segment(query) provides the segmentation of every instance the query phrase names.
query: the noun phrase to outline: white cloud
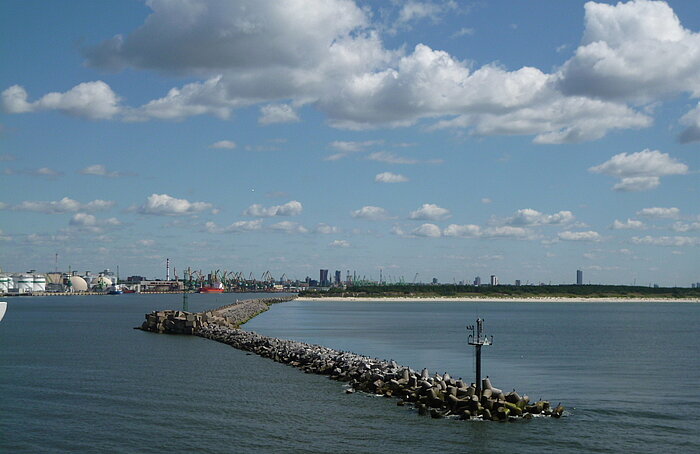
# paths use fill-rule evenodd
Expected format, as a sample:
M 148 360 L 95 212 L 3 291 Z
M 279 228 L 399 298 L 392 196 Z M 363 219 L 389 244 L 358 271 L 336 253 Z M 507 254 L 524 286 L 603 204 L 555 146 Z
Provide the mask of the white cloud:
M 428 223 L 426 223 L 414 229 L 411 233 L 415 236 L 436 238 L 442 236 L 441 229 L 437 225 Z
M 409 219 L 418 220 L 430 220 L 434 221 L 443 220 L 449 218 L 451 215 L 450 211 L 435 204 L 423 204 L 420 208 L 414 211 L 410 212 Z
M 235 142 L 228 140 L 220 140 L 210 145 L 210 148 L 221 149 L 235 149 L 237 145 Z
M 680 123 L 686 127 L 679 137 L 680 143 L 688 143 L 700 141 L 700 102 L 696 107 L 687 113 L 680 119 Z
M 283 221 L 278 223 L 270 225 L 269 229 L 274 230 L 281 231 L 289 233 L 308 233 L 308 229 L 301 225 L 295 222 L 287 221 Z
M 78 173 L 85 175 L 92 175 L 110 177 L 118 177 L 123 175 L 122 173 L 115 171 L 108 171 L 105 165 L 101 164 L 95 164 L 80 170 Z
M 174 216 L 194 214 L 213 208 L 212 204 L 205 202 L 191 202 L 185 199 L 178 199 L 166 194 L 152 194 L 143 205 L 136 210 L 142 214 L 153 215 Z
M 87 212 L 92 212 L 106 210 L 114 206 L 116 202 L 97 199 L 87 203 L 83 204 L 71 198 L 65 197 L 57 201 L 24 201 L 10 208 L 17 211 L 29 211 L 40 212 L 50 214 L 55 214 L 72 213 L 80 211 Z M 9 208 L 6 204 L 4 208 Z
M 682 27 L 668 3 L 639 0 L 611 5 L 586 2 L 585 34 L 573 57 L 550 75 L 530 66 L 510 71 L 494 63 L 474 69 L 472 62 L 459 60 L 446 52 L 420 44 L 411 49 L 387 49 L 380 36 L 380 13 L 346 0 L 287 0 L 248 2 L 223 2 L 151 0 L 146 4 L 152 11 L 145 22 L 128 35 L 117 35 L 85 51 L 88 65 L 110 70 L 133 67 L 197 79 L 135 109 L 120 109 L 115 94 L 102 82 L 86 82 L 65 93 L 51 94 L 31 104 L 22 86 L 9 87 L 2 95 L 5 111 L 17 113 L 52 107 L 92 118 L 110 118 L 122 110 L 124 120 L 143 120 L 153 118 L 178 120 L 193 115 L 208 114 L 227 119 L 234 109 L 255 105 L 287 106 L 261 121 L 293 120 L 296 114 L 288 106 L 312 105 L 325 114 L 331 126 L 352 129 L 409 126 L 421 120 L 434 121 L 434 127 L 461 127 L 476 135 L 533 135 L 535 142 L 552 144 L 597 140 L 613 129 L 645 128 L 652 124 L 651 116 L 638 110 L 641 105 L 681 93 L 700 96 L 700 35 Z M 455 7 L 456 2 L 410 1 L 391 5 L 403 26 L 416 20 L 433 19 Z M 652 180 L 620 183 L 619 190 L 636 190 L 653 186 Z M 87 103 L 77 93 L 91 92 Z M 691 115 L 686 120 L 690 129 L 696 124 Z M 693 132 L 685 140 L 696 140 Z
M 379 162 L 387 163 L 392 164 L 401 164 L 410 165 L 419 163 L 419 161 L 414 159 L 405 158 L 398 155 L 394 153 L 385 151 L 378 151 L 370 154 L 367 159 Z
M 351 246 L 351 245 L 348 241 L 344 240 L 335 240 L 330 243 L 329 244 L 330 247 L 339 248 L 347 248 Z
M 679 217 L 680 213 L 680 209 L 673 207 L 651 207 L 649 208 L 645 208 L 637 212 L 637 215 L 650 218 L 658 218 L 675 219 Z
M 261 116 L 258 120 L 259 124 L 266 125 L 277 123 L 292 123 L 299 122 L 300 120 L 297 114 L 289 104 L 270 104 L 260 108 Z
M 529 226 L 550 225 L 554 225 L 570 223 L 574 220 L 574 214 L 570 211 L 562 211 L 549 215 L 545 214 L 533 209 L 526 208 L 518 210 L 512 217 L 506 219 L 505 224 L 513 226 Z
M 345 153 L 350 153 L 363 151 L 367 148 L 382 143 L 381 141 L 372 140 L 374 141 L 365 141 L 361 142 L 351 141 L 335 141 L 330 143 L 331 147 Z
M 700 74 L 697 70 L 700 65 L 700 35 L 684 28 L 667 2 L 637 0 L 624 3 L 620 2 L 614 5 L 590 2 L 585 4 L 585 30 L 581 46 L 577 49 L 574 57 L 561 68 L 559 85 L 565 94 L 624 100 L 644 103 L 659 97 L 690 91 L 694 97 L 700 96 Z
M 483 229 L 481 236 L 487 238 L 501 238 L 522 239 L 526 239 L 532 236 L 530 232 L 526 229 L 522 227 L 506 226 L 498 226 L 496 227 L 491 227 Z
M 489 204 L 492 203 L 492 199 L 487 197 L 481 199 L 481 203 L 485 204 Z
M 610 229 L 617 230 L 641 230 L 646 228 L 646 225 L 641 221 L 631 219 L 627 219 L 627 221 L 623 221 L 615 220 L 612 225 Z
M 383 172 L 375 176 L 375 182 L 386 183 L 397 183 L 406 182 L 410 180 L 403 175 L 399 174 L 395 174 L 390 172 Z
M 700 237 L 674 236 L 663 236 L 659 237 L 646 236 L 642 237 L 634 237 L 630 240 L 635 244 L 639 244 L 659 246 L 671 246 L 676 247 L 695 246 L 700 245 Z
M 3 109 L 8 113 L 25 113 L 46 110 L 58 110 L 76 116 L 92 119 L 108 119 L 120 112 L 119 99 L 107 84 L 101 81 L 80 83 L 65 93 L 48 93 L 35 102 L 27 102 L 28 95 L 25 89 L 18 85 L 10 87 L 2 92 L 2 101 Z
M 591 241 L 596 242 L 601 240 L 600 234 L 594 231 L 581 231 L 577 232 L 569 231 L 565 231 L 558 234 L 558 239 L 566 241 Z
M 679 232 L 684 232 L 695 231 L 700 230 L 700 222 L 682 223 L 684 222 L 675 222 L 672 226 L 672 230 Z
M 351 212 L 352 217 L 355 218 L 371 220 L 375 221 L 382 220 L 390 219 L 391 217 L 387 211 L 383 208 L 374 206 L 365 206 L 357 210 Z
M 295 200 L 293 200 L 282 205 L 272 206 L 266 208 L 259 204 L 252 205 L 245 210 L 243 214 L 248 216 L 261 217 L 288 216 L 295 216 L 301 214 L 303 207 L 301 203 Z
M 659 178 L 663 176 L 686 174 L 689 167 L 673 158 L 669 154 L 654 150 L 645 149 L 645 150 L 629 154 L 623 152 L 614 156 L 609 160 L 599 165 L 590 168 L 589 171 L 620 178 L 622 180 L 612 188 L 619 191 L 636 191 L 652 189 L 658 186 L 660 182 Z
M 315 227 L 314 231 L 315 233 L 326 234 L 330 234 L 339 233 L 340 231 L 341 230 L 337 227 L 328 225 L 324 223 L 320 223 Z
M 83 230 L 95 233 L 99 233 L 103 232 L 105 227 L 115 227 L 121 225 L 121 223 L 118 219 L 114 217 L 102 220 L 91 214 L 79 212 L 74 215 L 69 222 L 69 225 L 79 230 Z
M 226 233 L 245 232 L 252 231 L 261 230 L 263 226 L 263 222 L 261 218 L 257 220 L 249 221 L 238 221 L 231 224 L 225 227 L 220 227 L 215 223 L 210 221 L 205 223 L 204 227 L 207 232 L 212 233 Z
M 443 235 L 449 237 L 479 237 L 481 234 L 481 230 L 480 226 L 471 224 L 464 225 L 450 224 L 444 230 Z

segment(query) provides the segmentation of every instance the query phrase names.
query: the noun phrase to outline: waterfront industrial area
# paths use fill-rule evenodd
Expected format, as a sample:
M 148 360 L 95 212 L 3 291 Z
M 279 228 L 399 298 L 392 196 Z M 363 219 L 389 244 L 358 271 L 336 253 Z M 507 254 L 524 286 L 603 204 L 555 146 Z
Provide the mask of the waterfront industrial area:
M 511 284 L 503 284 L 495 274 L 483 280 L 478 275 L 470 282 L 440 283 L 436 277 L 426 283 L 419 281 L 417 272 L 410 283 L 401 278 L 395 280 L 380 273 L 378 280 L 361 276 L 355 271 L 347 270 L 345 276 L 337 269 L 331 276 L 328 269 L 319 269 L 318 280 L 307 276 L 304 280 L 287 278 L 286 272 L 276 279 L 269 270 L 258 276 L 251 271 L 247 274 L 219 269 L 206 272 L 188 267 L 180 278 L 167 258 L 163 278 L 150 279 L 139 275 L 132 275 L 122 279 L 117 268 L 116 272 L 109 269 L 94 273 L 90 271 L 79 272 L 75 270 L 46 272 L 31 270 L 24 272 L 5 272 L 0 268 L 0 295 L 13 296 L 54 295 L 81 295 L 139 293 L 230 293 L 273 292 L 302 293 L 354 296 L 380 293 L 397 296 L 402 294 L 413 295 L 429 293 L 437 295 L 474 294 L 504 295 L 541 293 L 546 294 L 564 291 L 575 294 L 599 292 L 602 287 L 606 293 L 615 288 L 614 294 L 658 292 L 666 290 L 677 293 L 683 289 L 700 289 L 700 282 L 693 283 L 686 287 L 680 286 L 661 288 L 655 284 L 644 286 L 605 286 L 585 284 L 582 270 L 576 270 L 575 282 L 559 284 L 531 283 L 518 280 Z

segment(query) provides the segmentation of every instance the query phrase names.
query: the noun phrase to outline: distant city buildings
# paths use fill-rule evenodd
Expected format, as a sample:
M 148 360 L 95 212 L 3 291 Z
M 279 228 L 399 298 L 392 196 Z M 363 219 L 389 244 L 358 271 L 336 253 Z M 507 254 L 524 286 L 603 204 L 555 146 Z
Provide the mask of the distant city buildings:
M 576 284 L 579 285 L 583 285 L 583 271 L 581 270 L 577 270 L 576 273 Z
M 519 280 L 515 280 L 515 286 L 521 286 L 521 280 L 517 279 Z
M 330 282 L 328 278 L 328 269 L 320 269 L 320 275 L 319 282 L 320 286 L 325 287 L 329 286 Z
M 497 276 L 495 275 L 491 275 L 490 278 L 490 284 L 491 286 L 495 286 L 499 285 L 499 281 Z
M 476 286 L 480 286 L 481 284 L 481 278 L 478 276 L 474 278 L 473 285 Z
M 334 279 L 334 284 L 336 285 L 340 285 L 341 283 L 341 271 L 336 269 Z

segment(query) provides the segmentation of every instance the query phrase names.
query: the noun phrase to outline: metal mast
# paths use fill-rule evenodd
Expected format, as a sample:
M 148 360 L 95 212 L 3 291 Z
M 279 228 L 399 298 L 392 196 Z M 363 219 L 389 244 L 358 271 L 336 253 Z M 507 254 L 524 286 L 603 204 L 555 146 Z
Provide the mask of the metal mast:
M 484 319 L 478 318 L 476 322 L 476 333 L 474 325 L 468 325 L 466 328 L 468 332 L 471 331 L 471 334 L 468 335 L 468 344 L 475 346 L 476 358 L 476 375 L 475 379 L 476 393 L 480 399 L 482 390 L 481 387 L 481 347 L 491 345 L 493 342 L 493 335 L 489 341 L 489 337 L 483 334 L 483 325 Z

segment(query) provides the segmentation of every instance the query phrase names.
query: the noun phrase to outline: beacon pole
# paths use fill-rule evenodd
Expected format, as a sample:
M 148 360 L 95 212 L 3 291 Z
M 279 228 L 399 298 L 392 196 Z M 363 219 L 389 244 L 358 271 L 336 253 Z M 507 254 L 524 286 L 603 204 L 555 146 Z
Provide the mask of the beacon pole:
M 468 335 L 468 344 L 475 346 L 476 362 L 476 375 L 475 380 L 476 394 L 480 399 L 482 394 L 481 373 L 481 347 L 491 345 L 493 342 L 493 337 L 492 335 L 490 341 L 487 336 L 483 334 L 483 319 L 478 318 L 476 322 L 476 331 L 474 325 L 468 325 L 466 328 L 468 332 L 471 331 L 471 334 Z

